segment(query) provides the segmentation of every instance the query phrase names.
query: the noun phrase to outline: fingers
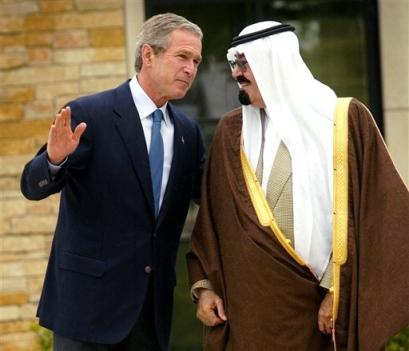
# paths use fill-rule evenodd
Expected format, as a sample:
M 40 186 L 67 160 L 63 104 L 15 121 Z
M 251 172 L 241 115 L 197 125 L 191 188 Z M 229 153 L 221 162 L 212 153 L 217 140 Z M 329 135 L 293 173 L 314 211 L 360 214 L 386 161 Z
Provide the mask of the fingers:
M 86 123 L 82 122 L 81 123 L 77 125 L 74 131 L 73 136 L 73 138 L 77 143 L 84 132 L 87 126 Z
M 221 298 L 211 290 L 201 293 L 199 298 L 197 310 L 196 314 L 198 319 L 202 321 L 203 324 L 210 327 L 218 325 L 225 322 L 227 318 L 224 311 L 223 302 Z
M 227 317 L 225 313 L 222 298 L 221 300 L 220 298 L 216 300 L 216 304 L 217 314 L 223 321 L 226 321 L 227 319 Z
M 327 293 L 322 302 L 319 309 L 318 314 L 318 326 L 320 331 L 325 334 L 329 334 L 332 333 L 333 325 L 332 317 L 332 313 L 333 297 L 331 293 Z
M 319 318 L 318 323 L 319 329 L 321 333 L 326 334 L 330 334 L 332 333 L 333 325 L 331 318 Z
M 71 127 L 71 111 L 69 106 L 66 107 L 61 109 L 61 110 L 57 115 L 55 120 L 53 124 L 55 128 L 63 128 L 68 126 Z

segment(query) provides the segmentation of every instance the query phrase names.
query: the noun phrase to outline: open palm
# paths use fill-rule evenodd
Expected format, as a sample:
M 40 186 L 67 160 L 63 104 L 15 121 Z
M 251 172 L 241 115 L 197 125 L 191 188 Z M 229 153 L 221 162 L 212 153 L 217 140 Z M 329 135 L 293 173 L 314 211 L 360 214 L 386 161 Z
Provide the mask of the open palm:
M 49 131 L 48 137 L 47 148 L 48 157 L 51 163 L 58 165 L 67 157 L 72 153 L 73 153 L 78 146 L 81 136 L 86 128 L 86 123 L 83 122 L 77 125 L 73 132 L 71 128 L 71 111 L 69 107 L 64 108 L 58 113 L 56 118 Z

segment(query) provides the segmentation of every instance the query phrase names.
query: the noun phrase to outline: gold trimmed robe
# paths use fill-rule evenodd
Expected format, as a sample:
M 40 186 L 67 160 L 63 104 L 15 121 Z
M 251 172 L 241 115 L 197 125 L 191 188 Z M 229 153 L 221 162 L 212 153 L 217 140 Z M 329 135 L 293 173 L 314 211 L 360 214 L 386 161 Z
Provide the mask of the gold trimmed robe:
M 318 329 L 317 315 L 320 304 L 326 292 L 306 266 L 299 265 L 285 250 L 277 240 L 269 227 L 263 227 L 258 220 L 245 183 L 240 156 L 242 119 L 240 108 L 226 114 L 220 122 L 214 137 L 203 180 L 201 205 L 192 235 L 191 250 L 187 256 L 190 284 L 202 279 L 209 279 L 216 293 L 223 298 L 228 321 L 222 325 L 204 330 L 204 349 L 208 351 L 281 351 L 285 350 L 308 351 L 320 351 L 333 350 L 331 336 L 321 334 Z M 380 349 L 390 336 L 409 324 L 409 279 L 409 239 L 409 195 L 406 187 L 396 171 L 372 117 L 366 108 L 356 100 L 352 100 L 349 109 L 348 155 L 349 159 L 348 252 L 348 259 L 341 271 L 340 302 L 335 334 L 338 351 L 375 351 Z

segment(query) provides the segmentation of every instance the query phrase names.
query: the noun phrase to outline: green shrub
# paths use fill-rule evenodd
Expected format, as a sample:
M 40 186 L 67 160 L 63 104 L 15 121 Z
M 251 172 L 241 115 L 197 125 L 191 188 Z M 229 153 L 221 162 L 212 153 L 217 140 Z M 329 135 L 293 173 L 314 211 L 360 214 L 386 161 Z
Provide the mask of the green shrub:
M 409 351 L 409 326 L 403 330 L 389 341 L 386 347 L 386 351 Z
M 44 328 L 37 324 L 33 324 L 31 328 L 31 329 L 37 336 L 37 340 L 42 349 L 42 351 L 52 351 L 52 341 L 53 335 L 51 331 L 45 328 Z

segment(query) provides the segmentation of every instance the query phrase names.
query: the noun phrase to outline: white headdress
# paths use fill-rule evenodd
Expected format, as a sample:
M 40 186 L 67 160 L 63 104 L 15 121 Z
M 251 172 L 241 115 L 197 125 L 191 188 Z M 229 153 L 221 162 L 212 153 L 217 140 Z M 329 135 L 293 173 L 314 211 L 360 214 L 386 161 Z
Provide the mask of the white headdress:
M 336 100 L 336 96 L 332 89 L 318 81 L 314 78 L 300 56 L 297 36 L 280 23 L 271 21 L 265 21 L 248 26 L 233 41 L 233 45 L 228 54 L 243 53 L 253 73 L 266 107 L 267 118 L 263 162 L 263 180 L 269 176 L 278 146 L 281 140 L 287 147 L 292 158 L 294 222 L 294 248 L 309 265 L 317 276 L 321 278 L 329 261 L 332 244 L 332 195 L 333 119 Z M 254 169 L 256 168 L 261 146 L 261 127 L 258 108 L 243 105 L 243 135 L 244 149 Z M 282 33 L 269 35 L 268 30 L 282 28 Z M 260 39 L 254 33 L 263 33 Z

